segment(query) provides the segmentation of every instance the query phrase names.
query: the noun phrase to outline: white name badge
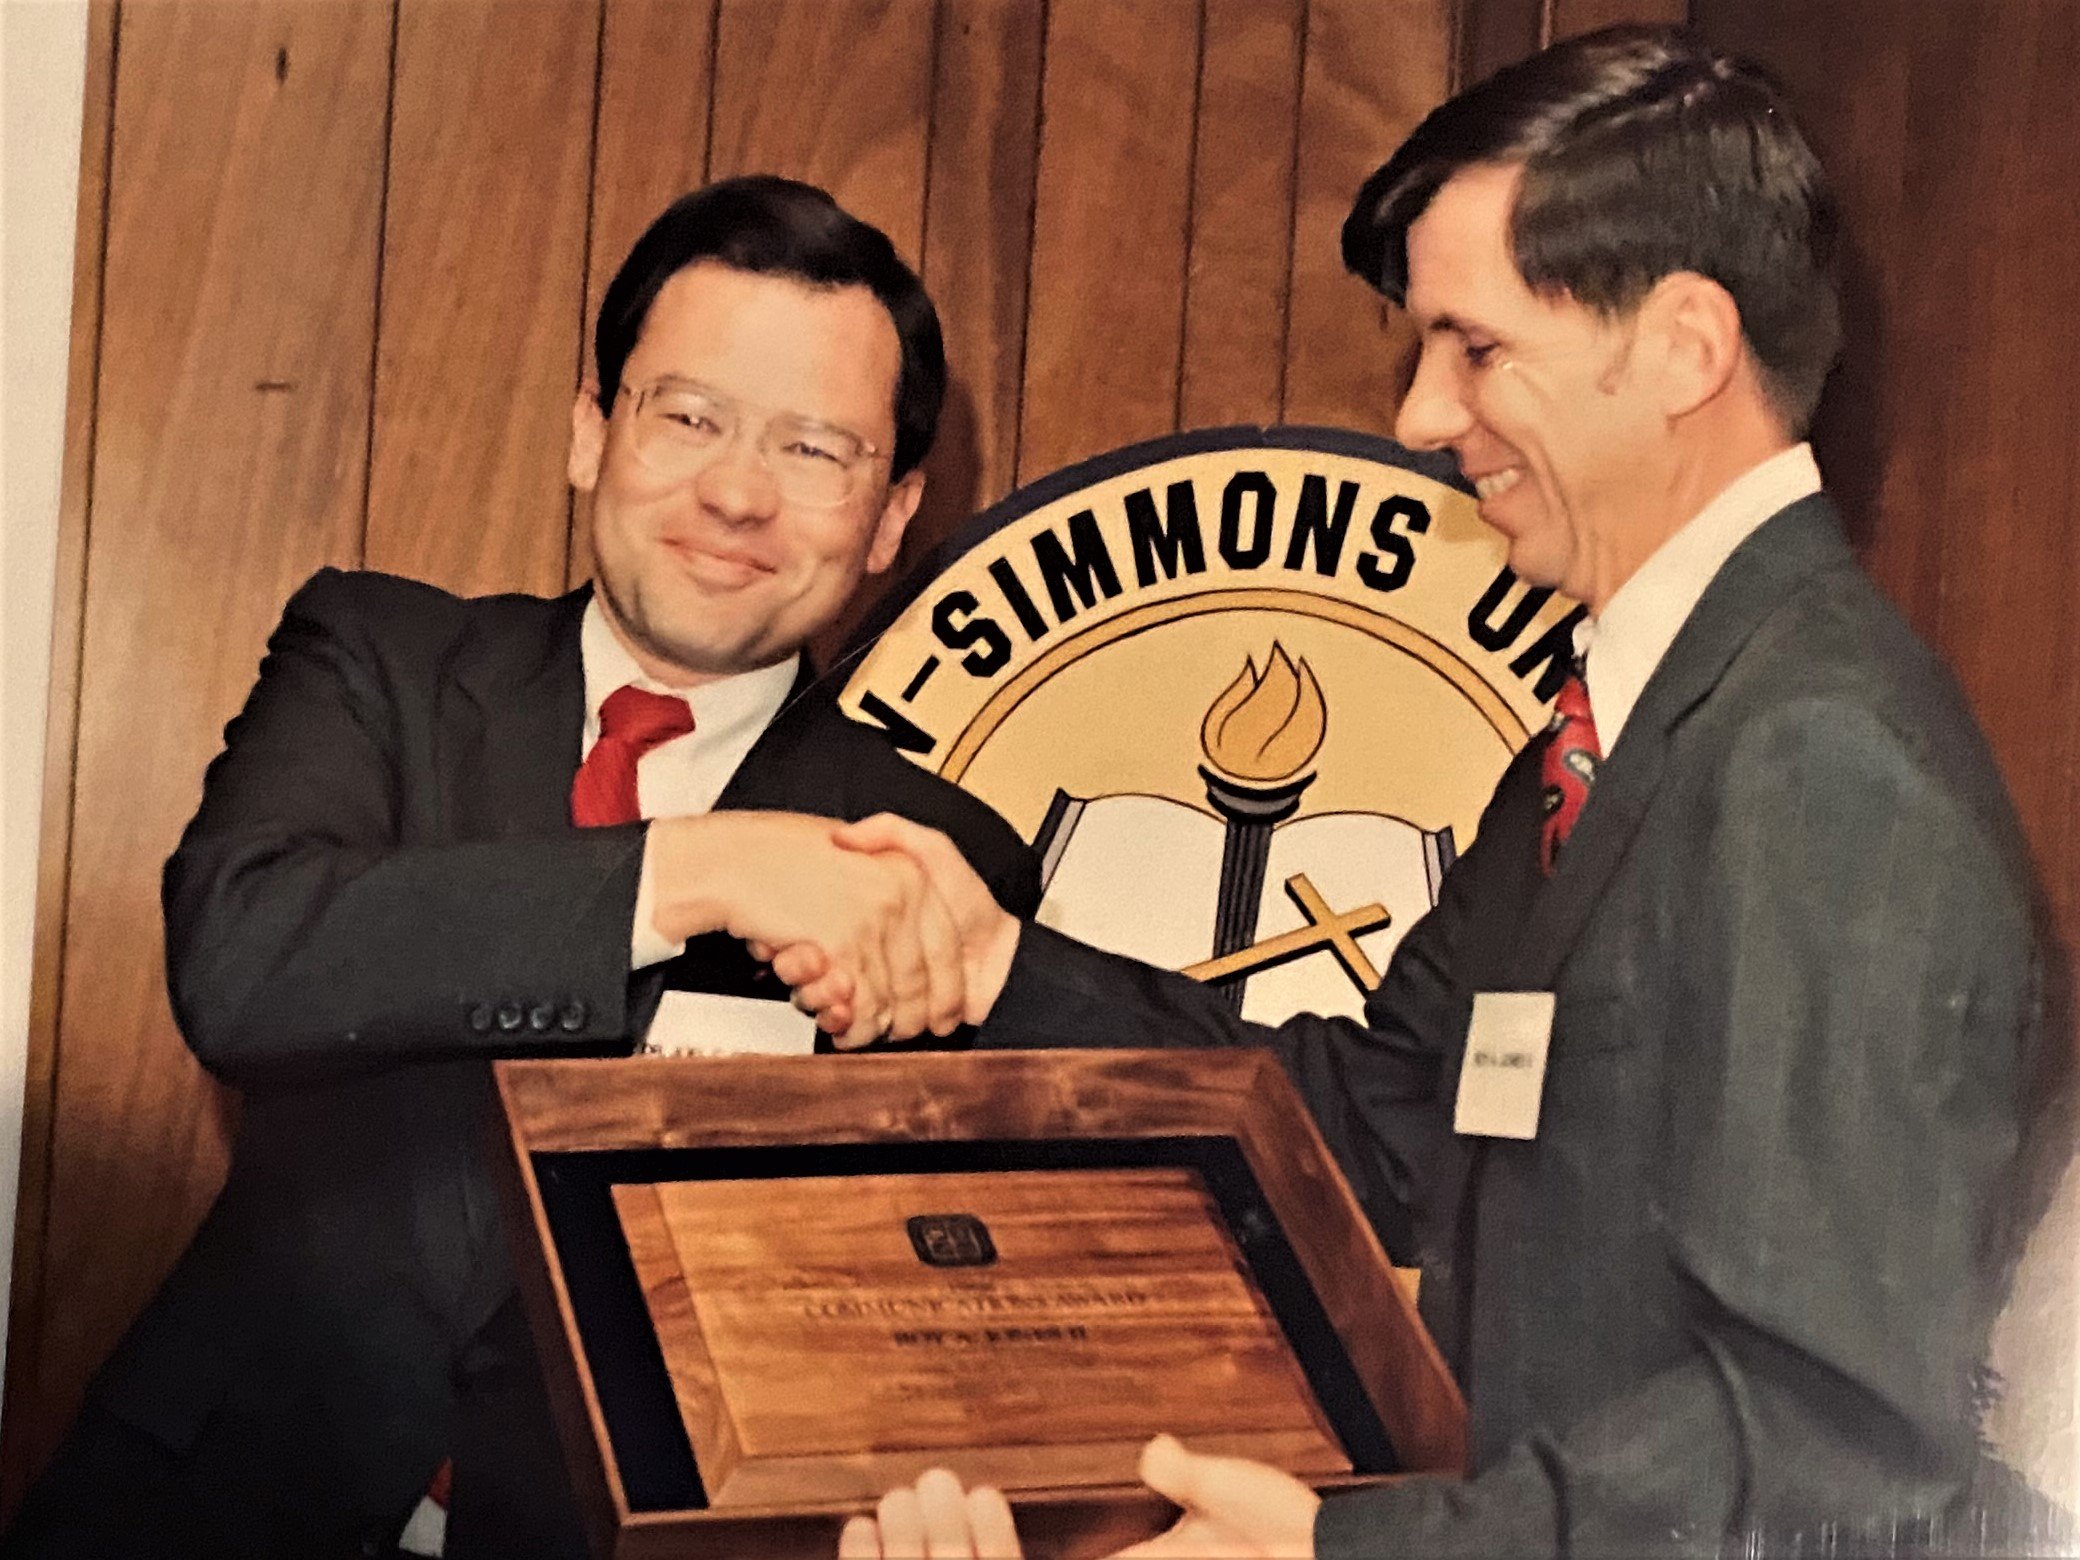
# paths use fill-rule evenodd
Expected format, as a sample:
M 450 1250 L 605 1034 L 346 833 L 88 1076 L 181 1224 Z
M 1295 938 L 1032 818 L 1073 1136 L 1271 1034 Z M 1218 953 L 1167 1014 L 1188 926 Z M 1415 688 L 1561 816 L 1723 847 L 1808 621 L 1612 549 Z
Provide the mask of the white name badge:
M 785 1001 L 667 990 L 663 994 L 645 1041 L 646 1052 L 670 1055 L 808 1055 L 813 1052 L 816 1033 L 814 1020 Z
M 1536 1136 L 1544 1076 L 1556 1002 L 1552 992 L 1480 992 L 1475 995 L 1456 1103 L 1454 1129 L 1461 1134 L 1529 1140 Z

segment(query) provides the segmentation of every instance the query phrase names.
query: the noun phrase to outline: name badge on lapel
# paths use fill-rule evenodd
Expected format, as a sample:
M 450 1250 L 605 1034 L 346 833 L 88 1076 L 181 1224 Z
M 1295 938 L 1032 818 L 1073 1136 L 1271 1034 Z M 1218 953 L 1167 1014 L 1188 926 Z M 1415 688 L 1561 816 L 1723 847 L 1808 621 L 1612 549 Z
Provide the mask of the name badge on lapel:
M 1474 1001 L 1457 1096 L 1454 1126 L 1459 1134 L 1529 1140 L 1536 1137 L 1542 1091 L 1555 1008 L 1553 992 L 1477 992 Z

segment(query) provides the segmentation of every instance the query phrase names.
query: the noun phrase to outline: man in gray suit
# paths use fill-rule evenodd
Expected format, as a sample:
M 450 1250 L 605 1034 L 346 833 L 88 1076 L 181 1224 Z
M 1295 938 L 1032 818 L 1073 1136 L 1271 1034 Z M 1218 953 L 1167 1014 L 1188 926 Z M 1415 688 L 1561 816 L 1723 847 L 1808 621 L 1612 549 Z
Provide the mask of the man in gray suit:
M 1858 569 L 1803 438 L 1840 337 L 1829 268 L 1837 224 L 1822 173 L 1769 82 L 1679 31 L 1625 27 L 1557 46 L 1440 106 L 1365 186 L 1343 231 L 1346 262 L 1415 319 L 1422 355 L 1395 432 L 1410 447 L 1452 451 L 1519 575 L 1584 602 L 1586 668 L 1561 692 L 1554 726 L 1513 761 L 1433 913 L 1408 933 L 1362 1024 L 1309 1017 L 1258 1030 L 1192 982 L 1089 949 L 1001 913 L 941 840 L 890 820 L 853 830 L 853 845 L 916 855 L 962 921 L 970 1008 L 988 1045 L 1264 1044 L 1278 1049 L 1380 1229 L 1414 1228 L 1424 1313 L 1469 1397 L 1474 1477 L 1463 1484 L 1424 1479 L 1322 1500 L 1285 1476 L 1153 1443 L 1144 1469 L 1187 1513 L 1147 1555 L 1715 1554 L 1741 1544 L 1861 1549 L 1936 1536 L 1975 1467 L 1976 1374 L 2005 1273 L 2022 1126 L 2042 1030 L 2031 882 L 2010 805 L 1969 710 L 1947 673 Z M 1007 1542 L 1000 1507 L 935 1477 L 849 1532 L 846 1555 L 991 1552 Z M 781 959 L 831 1025 L 849 1021 L 845 982 L 796 949 Z M 1530 1069 L 1542 1078 L 1527 1105 L 1487 1081 Z

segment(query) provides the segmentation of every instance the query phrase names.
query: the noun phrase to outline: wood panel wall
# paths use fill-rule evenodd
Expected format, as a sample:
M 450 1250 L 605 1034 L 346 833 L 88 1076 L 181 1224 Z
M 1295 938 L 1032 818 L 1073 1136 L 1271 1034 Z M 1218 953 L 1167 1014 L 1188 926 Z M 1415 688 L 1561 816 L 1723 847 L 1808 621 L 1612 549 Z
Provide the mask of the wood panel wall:
M 569 400 L 587 370 L 586 326 L 607 278 L 637 232 L 669 198 L 713 176 L 758 169 L 813 179 L 890 233 L 942 306 L 955 384 L 911 556 L 1020 481 L 1127 441 L 1190 425 L 1287 419 L 1386 427 L 1405 369 L 1405 343 L 1377 339 L 1380 305 L 1336 263 L 1335 233 L 1355 184 L 1451 85 L 1465 0 L 229 0 L 95 0 L 88 94 L 56 676 L 23 1178 L 0 1451 L 0 1508 L 9 1508 L 76 1409 L 84 1383 L 183 1246 L 220 1180 L 232 1100 L 207 1083 L 178 1041 L 164 999 L 156 881 L 285 595 L 322 563 L 395 569 L 465 591 L 558 590 L 586 573 L 582 520 L 562 480 Z
M 71 420 L 92 437 L 68 452 L 60 550 L 78 569 L 61 581 L 59 667 L 76 667 L 71 698 L 54 707 L 46 861 L 59 860 L 44 908 L 61 907 L 42 945 L 26 1120 L 20 1275 L 10 1324 L 8 1438 L 40 1446 L 199 1215 L 221 1169 L 226 1106 L 172 1039 L 162 981 L 156 878 L 225 718 L 241 698 L 282 595 L 319 563 L 353 561 L 360 553 L 390 20 L 352 7 L 144 6 L 93 11 L 76 343 Z

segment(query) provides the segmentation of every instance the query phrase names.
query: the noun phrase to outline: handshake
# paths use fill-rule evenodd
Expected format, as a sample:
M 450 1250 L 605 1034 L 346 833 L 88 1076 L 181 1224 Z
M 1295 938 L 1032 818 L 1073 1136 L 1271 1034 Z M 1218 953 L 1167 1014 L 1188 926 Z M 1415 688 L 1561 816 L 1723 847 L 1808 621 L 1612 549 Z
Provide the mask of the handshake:
M 652 822 L 644 865 L 651 923 L 670 942 L 717 930 L 742 939 L 793 991 L 795 1000 L 842 1049 L 929 1033 L 944 1035 L 987 1016 L 1008 975 L 1021 928 L 948 838 L 936 831 L 884 813 L 852 824 L 792 813 L 724 812 Z

